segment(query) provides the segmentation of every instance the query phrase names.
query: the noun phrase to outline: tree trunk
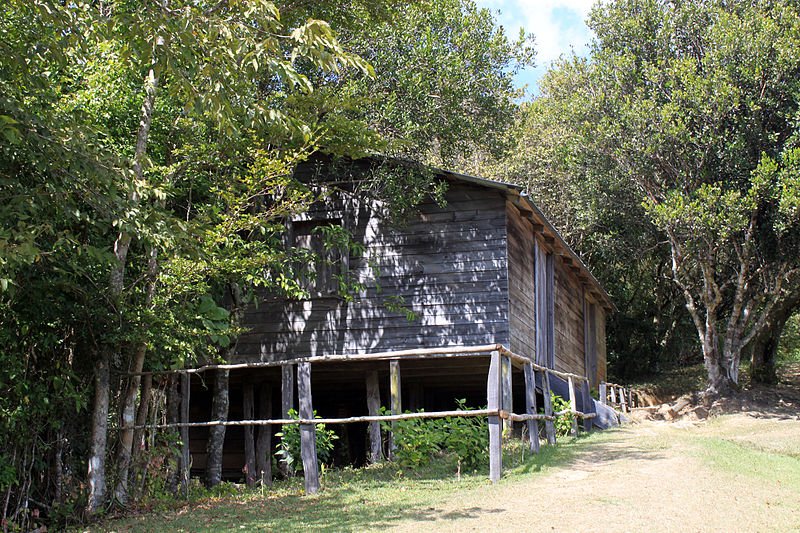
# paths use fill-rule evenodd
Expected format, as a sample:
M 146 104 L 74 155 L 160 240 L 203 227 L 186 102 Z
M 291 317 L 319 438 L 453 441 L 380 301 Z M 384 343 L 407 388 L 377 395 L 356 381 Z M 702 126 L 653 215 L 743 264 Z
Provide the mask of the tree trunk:
M 92 516 L 101 508 L 105 500 L 106 488 L 105 461 L 109 407 L 110 383 L 110 360 L 109 353 L 104 350 L 100 357 L 95 372 L 95 393 L 92 422 L 91 449 L 91 455 L 89 460 L 88 473 L 89 492 L 87 506 L 87 513 Z
M 800 305 L 800 289 L 784 298 L 773 307 L 766 321 L 765 326 L 753 339 L 750 346 L 751 368 L 751 377 L 753 381 L 766 384 L 777 384 L 777 376 L 775 366 L 775 360 L 781 337 L 786 323 Z
M 178 385 L 179 377 L 177 374 L 170 374 L 167 391 L 167 424 L 176 424 L 179 420 L 179 409 L 181 398 Z M 180 473 L 179 462 L 177 458 L 177 454 L 171 449 L 165 463 L 168 470 L 167 481 L 167 489 L 172 495 L 177 495 L 180 479 Z M 170 442 L 175 443 L 179 440 L 179 431 L 175 428 L 171 428 L 167 430 L 170 434 Z
M 210 426 L 207 450 L 206 483 L 208 487 L 214 487 L 222 481 L 222 468 L 223 450 L 226 426 Z M 216 370 L 211 416 L 212 420 L 227 421 L 229 404 L 229 370 Z
M 142 426 L 146 424 L 150 406 L 152 383 L 152 374 L 147 374 L 142 379 L 139 401 L 136 418 L 136 426 Z M 137 472 L 137 468 L 141 469 L 143 467 L 139 464 L 139 458 L 144 450 L 146 442 L 146 433 L 144 429 L 136 429 L 134 433 L 131 463 L 134 469 L 132 477 L 135 480 L 139 475 L 143 480 L 144 472 Z M 136 487 L 140 486 L 137 483 Z M 138 497 L 138 494 L 133 496 Z
M 88 462 L 88 476 L 89 493 L 86 511 L 91 516 L 103 505 L 106 495 L 105 460 L 108 428 L 110 368 L 114 347 L 104 346 L 101 351 L 100 359 L 97 366 L 95 380 L 95 398 L 92 422 L 92 440 L 91 455 Z M 143 171 L 156 94 L 157 80 L 154 70 L 150 69 L 145 80 L 145 96 L 143 101 L 135 151 L 133 161 L 134 183 L 141 181 L 143 177 Z M 114 252 L 116 263 L 111 270 L 109 278 L 109 290 L 112 301 L 118 303 L 124 289 L 124 277 L 128 253 L 132 239 L 132 235 L 123 229 L 118 235 L 114 243 Z M 140 198 L 134 184 L 129 200 L 134 205 L 139 204 Z
M 147 345 L 142 341 L 136 348 L 129 369 L 135 374 L 129 377 L 127 390 L 123 400 L 117 462 L 118 477 L 115 492 L 115 497 L 119 503 L 124 505 L 128 499 L 129 470 L 134 440 L 134 431 L 136 400 L 139 390 L 141 378 L 139 374 L 144 366 Z M 144 307 L 151 308 L 155 293 L 158 270 L 157 250 L 153 247 L 149 253 L 147 270 L 148 282 Z

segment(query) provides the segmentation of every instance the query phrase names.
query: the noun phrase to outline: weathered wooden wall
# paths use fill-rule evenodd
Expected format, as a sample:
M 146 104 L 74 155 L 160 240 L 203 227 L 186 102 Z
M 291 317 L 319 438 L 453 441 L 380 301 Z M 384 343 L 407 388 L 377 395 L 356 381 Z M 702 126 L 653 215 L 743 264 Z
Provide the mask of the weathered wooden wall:
M 585 376 L 584 327 L 583 306 L 584 298 L 581 284 L 560 258 L 556 258 L 554 271 L 555 285 L 555 366 L 557 370 L 571 372 Z
M 534 358 L 536 346 L 535 336 L 536 332 L 535 315 L 535 276 L 534 243 L 533 227 L 529 221 L 522 217 L 518 209 L 510 203 L 507 205 L 508 227 L 508 258 L 510 349 L 514 352 Z
M 342 200 L 339 204 L 308 213 L 307 218 L 332 219 L 338 216 L 367 251 L 365 257 L 349 257 L 349 273 L 364 285 L 364 290 L 349 302 L 333 297 L 312 298 L 304 301 L 266 300 L 246 312 L 244 324 L 250 331 L 240 337 L 237 347 L 237 360 L 280 360 L 312 355 L 355 353 L 410 348 L 509 342 L 508 310 L 509 306 L 505 199 L 501 191 L 454 181 L 449 187 L 444 208 L 429 200 L 419 205 L 419 214 L 402 226 L 390 223 L 379 204 L 360 201 L 357 196 Z M 403 313 L 386 308 L 394 301 L 416 314 L 410 322 Z

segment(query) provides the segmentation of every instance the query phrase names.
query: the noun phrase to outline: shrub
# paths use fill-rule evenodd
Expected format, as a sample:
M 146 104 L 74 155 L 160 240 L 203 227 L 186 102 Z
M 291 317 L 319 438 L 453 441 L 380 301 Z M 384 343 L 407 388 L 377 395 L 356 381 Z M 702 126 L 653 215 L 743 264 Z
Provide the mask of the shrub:
M 275 454 L 279 461 L 287 465 L 288 470 L 292 475 L 302 471 L 302 461 L 297 461 L 300 457 L 301 449 L 300 425 L 294 424 L 285 426 L 282 431 L 275 435 L 281 439 L 278 445 Z M 324 465 L 329 464 L 331 460 L 335 441 L 338 437 L 333 430 L 327 429 L 326 424 L 315 424 L 316 434 L 316 449 L 319 462 Z M 299 419 L 297 411 L 291 408 L 288 413 L 290 418 Z M 319 418 L 315 409 L 313 413 L 314 418 Z
M 395 460 L 401 467 L 412 468 L 426 465 L 437 455 L 441 453 L 452 455 L 464 468 L 475 468 L 486 463 L 488 455 L 487 446 L 488 425 L 485 417 L 447 417 L 439 419 L 414 419 L 397 421 L 394 428 Z M 465 405 L 466 400 L 456 400 L 458 409 L 467 410 L 472 409 Z M 391 423 L 383 422 L 384 429 L 391 430 Z M 382 412 L 387 412 L 383 407 Z
M 571 431 L 573 415 L 569 410 L 570 408 L 570 402 L 560 396 L 555 394 L 551 390 L 551 402 L 553 413 L 566 410 L 567 412 L 556 417 L 555 424 L 556 433 L 557 437 L 562 437 L 570 435 Z

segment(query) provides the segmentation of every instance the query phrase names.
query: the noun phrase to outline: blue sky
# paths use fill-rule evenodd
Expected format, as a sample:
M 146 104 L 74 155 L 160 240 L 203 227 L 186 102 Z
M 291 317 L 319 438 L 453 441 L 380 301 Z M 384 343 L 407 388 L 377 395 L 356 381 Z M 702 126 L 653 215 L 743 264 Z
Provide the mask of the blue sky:
M 528 33 L 533 33 L 535 37 L 537 55 L 535 68 L 526 69 L 517 76 L 517 86 L 528 84 L 529 93 L 537 94 L 537 82 L 553 61 L 563 54 L 567 54 L 573 51 L 579 55 L 586 55 L 591 32 L 584 22 L 595 0 L 475 0 L 479 6 L 489 8 L 493 13 L 498 23 L 506 29 L 506 34 L 515 38 L 521 27 Z

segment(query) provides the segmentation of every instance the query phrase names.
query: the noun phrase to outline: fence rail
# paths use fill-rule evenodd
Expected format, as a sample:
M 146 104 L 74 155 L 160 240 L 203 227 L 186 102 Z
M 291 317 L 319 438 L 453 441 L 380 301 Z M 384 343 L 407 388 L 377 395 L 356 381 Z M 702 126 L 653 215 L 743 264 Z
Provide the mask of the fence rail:
M 502 472 L 502 429 L 514 422 L 524 422 L 528 424 L 531 452 L 539 452 L 539 421 L 545 422 L 545 435 L 549 444 L 556 443 L 555 420 L 560 416 L 570 413 L 572 420 L 571 434 L 578 435 L 578 419 L 583 420 L 585 429 L 590 431 L 592 419 L 598 415 L 577 410 L 576 381 L 582 384 L 584 394 L 588 394 L 589 382 L 587 377 L 568 372 L 559 371 L 536 364 L 531 358 L 514 353 L 500 344 L 418 349 L 366 354 L 315 356 L 285 361 L 205 365 L 197 368 L 131 373 L 127 375 L 181 374 L 187 384 L 189 375 L 214 370 L 227 370 L 282 367 L 282 390 L 293 389 L 292 377 L 296 366 L 300 408 L 300 418 L 288 418 L 285 408 L 283 419 L 218 420 L 199 422 L 189 422 L 188 393 L 183 398 L 180 412 L 181 421 L 173 423 L 124 426 L 123 429 L 160 429 L 179 428 L 183 430 L 182 456 L 188 456 L 188 439 L 185 432 L 190 427 L 299 425 L 301 429 L 301 454 L 303 461 L 306 493 L 315 493 L 319 487 L 315 426 L 319 424 L 336 424 L 393 422 L 414 419 L 428 419 L 450 417 L 487 417 L 489 422 L 490 480 L 498 481 Z M 402 413 L 400 398 L 400 362 L 404 360 L 466 357 L 487 356 L 489 360 L 487 383 L 487 409 Z M 391 414 L 381 415 L 372 412 L 367 416 L 336 418 L 313 418 L 310 378 L 311 364 L 350 362 L 356 361 L 390 361 Z M 556 376 L 568 382 L 570 408 L 557 412 L 553 411 L 550 395 L 550 376 Z M 525 413 L 515 413 L 511 391 L 513 367 L 523 370 L 525 386 Z M 536 372 L 541 375 L 544 414 L 538 412 L 536 393 Z M 189 460 L 184 460 L 182 465 L 184 478 L 188 476 Z M 617 386 L 611 384 L 612 396 Z

